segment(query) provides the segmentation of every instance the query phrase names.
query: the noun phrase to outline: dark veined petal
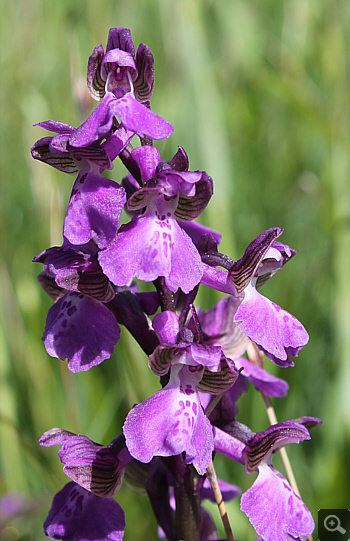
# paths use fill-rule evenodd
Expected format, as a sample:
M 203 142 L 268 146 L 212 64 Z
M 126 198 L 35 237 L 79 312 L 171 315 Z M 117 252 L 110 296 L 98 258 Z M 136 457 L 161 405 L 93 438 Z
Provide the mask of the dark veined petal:
M 50 153 L 50 143 L 53 138 L 51 137 L 46 137 L 39 140 L 35 143 L 31 149 L 31 154 L 33 158 L 43 162 L 63 172 L 70 174 L 76 174 L 78 170 L 73 157 L 70 153 L 54 154 Z
M 226 359 L 223 355 L 221 361 L 221 369 L 219 372 L 215 372 L 211 371 L 206 368 L 202 378 L 198 385 L 198 391 L 209 393 L 214 395 L 222 393 L 226 391 L 231 388 L 234 384 L 238 377 L 239 373 L 235 368 L 233 363 L 230 359 Z
M 66 149 L 71 152 L 75 156 L 86 160 L 96 164 L 105 169 L 112 169 L 113 167 L 111 161 L 107 152 L 103 147 L 96 143 L 93 143 L 88 146 L 80 148 L 73 147 L 68 144 Z
M 87 83 L 88 89 L 91 95 L 94 99 L 99 101 L 102 100 L 105 94 L 105 81 L 101 75 L 101 67 L 104 54 L 104 50 L 102 45 L 100 45 L 95 48 L 93 52 L 89 58 L 87 70 Z
M 58 428 L 54 428 L 43 434 L 38 443 L 45 447 L 56 445 L 61 445 L 58 455 L 64 466 L 63 470 L 68 477 L 85 489 L 101 497 L 112 497 L 118 490 L 122 484 L 124 472 L 124 464 L 119 459 L 113 451 L 111 447 L 105 447 L 92 441 L 84 435 L 77 435 L 68 431 Z
M 176 359 L 176 356 L 182 355 L 182 350 L 173 345 L 159 345 L 149 357 L 148 364 L 151 369 L 155 374 L 160 376 L 166 374 L 169 370 L 169 368 L 173 359 Z
M 282 228 L 272 228 L 267 230 L 257 237 L 247 248 L 242 258 L 233 265 L 229 272 L 228 281 L 234 284 L 238 294 L 240 294 L 247 286 L 251 281 L 255 274 L 263 258 L 277 237 L 278 237 L 282 234 L 283 230 Z
M 194 197 L 186 197 L 180 193 L 179 201 L 174 215 L 177 220 L 185 221 L 191 221 L 198 217 L 206 207 L 213 193 L 213 183 L 211 178 L 203 171 L 202 178 L 195 184 L 196 190 Z
M 151 51 L 145 44 L 140 44 L 137 51 L 136 56 L 137 78 L 133 81 L 136 99 L 143 104 L 148 105 L 153 92 L 154 84 L 154 59 Z
M 43 289 L 55 302 L 66 294 L 68 291 L 62 288 L 57 285 L 54 278 L 47 275 L 44 271 L 38 275 L 38 281 L 40 285 Z
M 257 433 L 248 443 L 244 452 L 244 455 L 246 463 L 246 472 L 250 473 L 257 469 L 261 463 L 269 461 L 272 454 L 279 448 L 290 443 L 299 443 L 302 441 L 310 439 L 309 432 L 305 426 L 294 421 L 288 421 L 276 424 L 271 426 L 265 431 L 261 433 Z

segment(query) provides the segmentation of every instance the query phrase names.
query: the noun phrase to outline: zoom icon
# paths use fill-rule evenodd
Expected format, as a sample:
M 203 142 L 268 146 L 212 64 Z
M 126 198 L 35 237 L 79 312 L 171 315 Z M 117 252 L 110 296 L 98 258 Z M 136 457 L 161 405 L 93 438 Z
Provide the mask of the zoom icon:
M 346 509 L 320 509 L 318 513 L 318 530 L 319 534 L 318 537 L 319 541 L 350 541 L 350 510 Z

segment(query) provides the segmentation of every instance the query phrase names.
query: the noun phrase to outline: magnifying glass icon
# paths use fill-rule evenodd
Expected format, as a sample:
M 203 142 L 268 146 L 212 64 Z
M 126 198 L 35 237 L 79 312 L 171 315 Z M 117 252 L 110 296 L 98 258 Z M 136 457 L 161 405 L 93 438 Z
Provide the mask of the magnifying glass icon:
M 328 531 L 333 532 L 337 531 L 341 533 L 341 534 L 345 534 L 346 530 L 340 526 L 340 519 L 335 515 L 328 515 L 324 520 L 324 526 Z

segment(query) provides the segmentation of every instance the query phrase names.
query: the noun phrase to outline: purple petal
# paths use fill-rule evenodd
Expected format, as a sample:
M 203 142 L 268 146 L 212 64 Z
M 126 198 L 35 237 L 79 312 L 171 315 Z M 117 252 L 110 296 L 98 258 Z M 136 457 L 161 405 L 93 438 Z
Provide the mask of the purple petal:
M 84 147 L 89 145 L 100 138 L 104 138 L 112 128 L 114 112 L 112 106 L 112 105 L 116 100 L 115 96 L 108 91 L 102 101 L 83 124 L 73 131 L 69 139 L 69 144 L 73 147 Z
M 248 491 L 244 493 L 241 499 L 241 510 L 245 512 L 257 533 L 266 541 L 285 541 L 289 535 L 295 538 L 304 537 L 311 535 L 314 529 L 314 522 L 310 512 L 302 501 L 292 490 L 289 484 L 279 472 L 266 464 L 259 467 L 259 475 L 253 485 Z
M 200 507 L 200 526 L 199 533 L 201 541 L 213 541 L 218 540 L 218 536 L 215 524 L 210 514 L 202 507 Z
M 137 76 L 133 81 L 136 98 L 141 103 L 148 105 L 153 92 L 154 84 L 154 59 L 151 51 L 145 44 L 140 44 L 137 51 L 136 56 Z
M 54 445 L 61 445 L 58 455 L 64 466 L 63 470 L 65 474 L 82 487 L 99 496 L 104 497 L 112 497 L 119 489 L 122 483 L 124 472 L 124 465 L 112 451 L 111 447 L 105 447 L 92 441 L 84 435 L 77 435 L 61 429 L 55 428 L 43 434 L 39 441 L 39 444 L 46 447 Z
M 129 130 L 125 130 L 121 125 L 107 140 L 102 143 L 101 147 L 107 154 L 112 162 L 121 152 L 128 144 L 134 136 L 134 133 Z M 107 169 L 107 167 L 104 168 Z
M 120 66 L 133 68 L 136 71 L 136 67 L 135 62 L 133 56 L 129 53 L 125 51 L 118 49 L 111 49 L 104 54 L 103 60 L 101 65 L 102 73 L 104 72 L 103 68 L 106 63 L 114 63 Z
M 205 343 L 211 344 L 220 345 L 226 356 L 234 360 L 244 354 L 250 341 L 244 333 L 242 332 L 234 321 L 234 316 L 242 300 L 232 297 L 227 297 L 219 300 L 215 307 L 208 311 L 199 312 L 198 316 L 205 336 Z
M 212 235 L 218 245 L 221 242 L 222 235 L 210 228 L 198 223 L 194 221 L 187 222 L 183 222 L 179 221 L 179 224 L 185 231 L 190 237 L 195 245 L 197 245 L 203 235 L 207 235 L 208 234 Z
M 245 444 L 241 441 L 231 436 L 222 430 L 217 427 L 213 426 L 214 442 L 214 450 L 217 452 L 242 464 L 244 464 L 243 452 L 245 448 Z
M 39 126 L 47 130 L 48 131 L 54 132 L 60 134 L 71 134 L 74 130 L 75 129 L 71 126 L 62 122 L 51 120 L 47 120 L 49 121 L 45 121 L 38 123 L 34 124 L 34 126 Z
M 58 300 L 50 309 L 47 316 L 43 339 L 48 354 L 63 360 L 68 358 L 68 368 L 73 372 L 85 371 L 109 358 L 120 336 L 120 329 L 112 313 L 101 303 L 90 297 L 71 292 Z
M 239 324 L 240 329 L 252 340 L 277 364 L 281 366 L 294 365 L 287 355 L 297 356 L 299 350 L 307 344 L 309 338 L 307 332 L 298 320 L 293 316 L 269 300 L 258 293 L 252 286 L 248 286 L 245 290 L 245 295 L 243 300 L 238 309 L 234 318 L 235 322 Z
M 171 209 L 169 205 L 164 204 L 164 214 L 160 215 L 154 205 L 150 205 L 144 215 L 136 217 L 129 223 L 120 228 L 115 242 L 109 249 L 99 252 L 99 261 L 104 272 L 115 285 L 122 286 L 128 284 L 134 276 L 143 281 L 150 282 L 161 276 L 165 277 L 167 286 L 174 292 L 179 286 L 185 293 L 189 293 L 198 283 L 201 277 L 202 267 L 200 257 L 190 238 L 183 232 L 177 223 L 172 217 Z M 167 213 L 166 208 L 170 209 Z
M 201 279 L 201 283 L 215 290 L 230 294 L 234 296 L 238 296 L 237 290 L 233 282 L 228 280 L 229 278 L 229 274 L 227 271 L 209 266 L 208 264 L 202 263 L 203 274 Z
M 170 167 L 175 171 L 187 171 L 189 167 L 189 162 L 188 157 L 184 149 L 180 146 L 178 146 L 178 150 L 169 163 Z
M 173 312 L 169 311 L 165 311 L 156 315 L 153 319 L 152 325 L 154 329 L 157 333 L 162 343 L 167 344 L 176 343 L 179 330 L 179 319 L 177 315 Z
M 59 492 L 55 496 L 53 500 L 52 506 L 44 523 L 45 534 L 52 539 L 68 541 L 121 541 L 124 535 L 125 523 L 124 512 L 118 503 L 112 499 L 107 499 L 98 497 L 82 488 L 74 482 L 70 482 Z
M 82 170 L 74 184 L 64 223 L 64 235 L 72 244 L 77 245 L 85 244 L 94 238 L 100 249 L 105 248 L 110 245 L 116 236 L 119 224 L 120 215 L 126 201 L 126 197 L 125 190 L 116 183 L 96 173 L 88 172 Z
M 145 146 L 138 147 L 133 150 L 131 154 L 133 158 L 137 163 L 140 169 L 142 182 L 144 183 L 151 178 L 155 176 L 157 167 L 161 160 L 161 156 L 159 152 L 155 147 L 147 145 L 143 145 Z
M 241 494 L 241 489 L 235 485 L 225 481 L 218 479 L 219 487 L 224 501 L 229 501 L 235 498 Z M 201 500 L 208 499 L 214 503 L 216 503 L 215 497 L 208 478 L 207 477 L 204 481 L 201 493 Z
M 113 114 L 116 114 L 126 129 L 128 129 L 134 132 L 141 137 L 149 136 L 152 139 L 159 140 L 167 138 L 173 133 L 173 126 L 167 121 L 153 112 L 142 104 L 136 101 L 129 92 L 122 97 L 113 102 Z
M 272 375 L 262 368 L 255 365 L 251 362 L 243 357 L 235 358 L 235 365 L 237 369 L 243 367 L 242 376 L 247 377 L 256 388 L 269 396 L 280 397 L 286 396 L 289 388 L 288 384 L 284 380 Z
M 196 387 L 197 382 L 202 376 L 202 371 L 191 372 L 190 367 L 177 365 L 172 367 L 171 377 L 167 386 L 142 403 L 134 407 L 128 415 L 123 429 L 127 446 L 131 455 L 139 461 L 147 463 L 155 456 L 174 456 L 186 451 L 186 463 L 192 463 L 202 475 L 210 462 L 213 449 L 213 438 L 210 424 L 201 407 Z

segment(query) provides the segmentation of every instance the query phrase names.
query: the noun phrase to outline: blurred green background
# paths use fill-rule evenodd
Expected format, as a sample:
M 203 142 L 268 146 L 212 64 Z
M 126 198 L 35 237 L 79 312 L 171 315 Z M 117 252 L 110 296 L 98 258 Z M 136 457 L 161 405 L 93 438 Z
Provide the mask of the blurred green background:
M 158 387 L 157 379 L 148 369 L 145 356 L 124 331 L 113 357 L 87 373 L 72 375 L 61 361 L 48 357 L 40 340 L 50 302 L 35 280 L 42 267 L 31 263 L 33 256 L 52 245 L 60 245 L 63 219 L 73 179 L 31 159 L 29 149 L 45 132 L 31 124 L 52 118 L 78 126 L 92 109 L 85 82 L 87 60 L 96 44 L 106 45 L 109 26 L 129 26 L 136 47 L 143 41 L 154 51 L 156 84 L 151 108 L 175 125 L 172 139 L 157 144 L 164 159 L 170 159 L 180 143 L 189 154 L 191 170 L 204 169 L 214 179 L 215 195 L 200 221 L 223 233 L 221 250 L 236 259 L 241 257 L 248 243 L 266 228 L 279 225 L 286 229 L 281 240 L 300 252 L 263 290 L 264 294 L 299 318 L 310 333 L 310 344 L 299 354 L 295 368 L 279 369 L 267 360 L 265 368 L 288 381 L 291 390 L 286 398 L 274 401 L 279 421 L 307 415 L 321 417 L 324 425 L 312 431 L 312 441 L 288 449 L 303 499 L 317 519 L 317 509 L 349 507 L 349 335 L 350 308 L 349 77 L 349 0 L 147 0 L 85 0 L 1 0 L 1 230 L 0 457 L 0 495 L 15 492 L 28 496 L 32 508 L 28 515 L 1 525 L 0 540 L 43 540 L 42 524 L 54 494 L 66 481 L 55 449 L 40 449 L 36 442 L 44 431 L 56 426 L 87 435 L 94 440 L 107 445 L 119 432 L 130 406 L 150 396 Z M 158 539 L 149 502 L 124 485 L 116 497 L 126 511 L 125 541 Z M 258 432 L 269 426 L 261 396 L 252 388 L 241 400 L 238 419 Z M 236 540 L 253 541 L 255 534 L 236 501 L 227 505 Z M 242 468 L 218 457 L 217 472 L 246 490 L 256 477 L 244 475 Z M 220 296 L 203 288 L 198 302 L 208 309 Z M 117 163 L 109 178 L 120 181 L 124 169 Z M 217 509 L 207 505 L 217 521 Z M 277 456 L 274 465 L 282 468 Z

